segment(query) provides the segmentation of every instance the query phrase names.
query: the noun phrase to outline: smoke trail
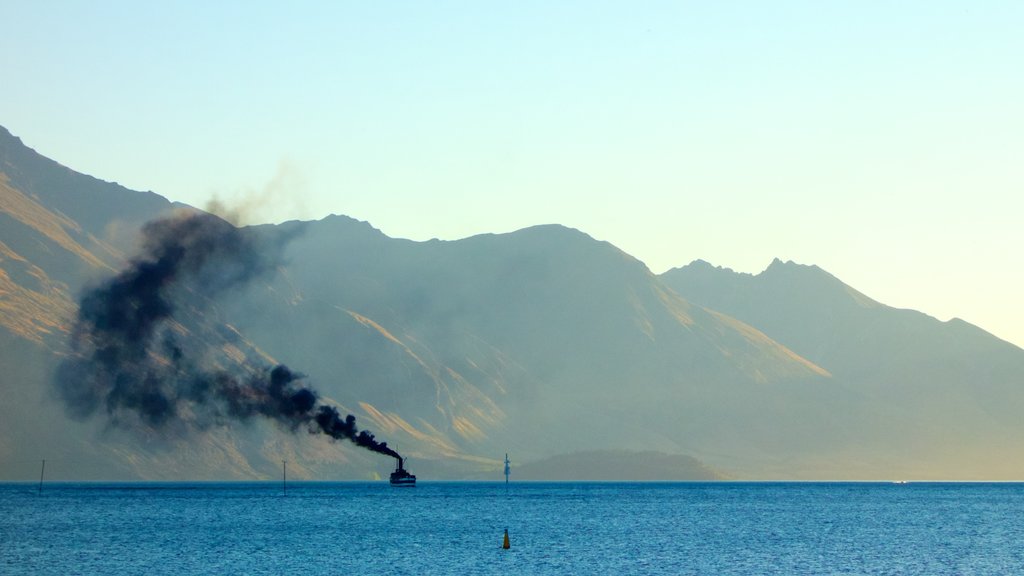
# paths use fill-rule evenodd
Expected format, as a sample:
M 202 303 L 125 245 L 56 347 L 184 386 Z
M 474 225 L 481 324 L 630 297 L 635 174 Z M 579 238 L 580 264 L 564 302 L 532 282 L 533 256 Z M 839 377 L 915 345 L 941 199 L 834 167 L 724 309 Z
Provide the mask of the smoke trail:
M 367 432 L 357 430 L 354 416 L 342 417 L 335 408 L 322 402 L 316 391 L 302 384 L 303 376 L 282 365 L 260 366 L 248 361 L 228 368 L 199 337 L 187 337 L 188 331 L 176 318 L 200 314 L 219 293 L 239 291 L 251 281 L 272 271 L 279 263 L 281 242 L 273 242 L 207 214 L 191 213 L 148 223 L 143 229 L 144 241 L 141 253 L 121 273 L 84 293 L 71 335 L 71 353 L 58 369 L 55 385 L 70 414 L 82 420 L 103 413 L 112 425 L 129 428 L 138 427 L 154 430 L 202 428 L 263 417 L 294 431 L 304 427 L 311 433 L 347 440 L 373 451 L 399 458 L 398 454 Z

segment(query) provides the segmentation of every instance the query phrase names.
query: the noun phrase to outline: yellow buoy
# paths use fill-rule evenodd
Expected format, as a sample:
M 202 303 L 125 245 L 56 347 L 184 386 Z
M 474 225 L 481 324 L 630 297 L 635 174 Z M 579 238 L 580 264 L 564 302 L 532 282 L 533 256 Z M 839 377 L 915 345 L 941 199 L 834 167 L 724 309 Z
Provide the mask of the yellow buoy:
M 506 527 L 504 534 L 504 536 L 502 548 L 505 549 L 510 549 L 510 542 L 507 528 Z

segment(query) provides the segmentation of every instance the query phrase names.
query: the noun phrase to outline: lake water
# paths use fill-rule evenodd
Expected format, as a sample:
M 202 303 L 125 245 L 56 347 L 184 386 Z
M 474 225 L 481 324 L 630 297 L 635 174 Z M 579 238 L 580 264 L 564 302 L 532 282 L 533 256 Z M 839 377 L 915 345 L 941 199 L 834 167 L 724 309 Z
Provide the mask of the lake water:
M 0 484 L 0 575 L 145 574 L 655 574 L 758 575 L 843 574 L 943 575 L 1024 574 L 1024 484 L 716 483 L 629 484 L 607 483 L 512 483 L 506 492 L 505 484 L 421 482 L 416 488 L 392 488 L 384 483 L 289 483 L 286 496 L 279 483 L 157 484 L 45 484 L 41 496 L 33 484 Z M 511 550 L 500 549 L 505 528 L 510 534 Z

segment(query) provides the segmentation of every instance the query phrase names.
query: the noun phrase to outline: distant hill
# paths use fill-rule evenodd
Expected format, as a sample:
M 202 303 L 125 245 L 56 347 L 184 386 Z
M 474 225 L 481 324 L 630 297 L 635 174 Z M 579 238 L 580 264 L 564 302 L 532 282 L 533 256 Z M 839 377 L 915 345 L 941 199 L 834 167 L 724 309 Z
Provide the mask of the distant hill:
M 965 323 L 945 323 L 875 303 L 820 270 L 779 263 L 757 278 L 698 264 L 657 277 L 633 257 L 578 230 L 552 225 L 450 241 L 415 242 L 390 238 L 363 221 L 335 215 L 318 221 L 251 227 L 252 234 L 285 250 L 279 267 L 246 287 L 219 297 L 194 284 L 174 327 L 175 333 L 224 363 L 283 363 L 307 376 L 307 383 L 409 459 L 420 478 L 475 478 L 498 468 L 506 451 L 535 467 L 537 479 L 571 469 L 592 479 L 695 479 L 712 469 L 737 478 L 1010 478 L 1024 476 L 1024 466 L 1010 457 L 1024 446 L 1024 426 L 1013 418 L 1012 407 L 1020 404 L 1021 351 Z M 53 369 L 64 356 L 81 289 L 113 274 L 133 256 L 142 224 L 176 210 L 196 210 L 77 173 L 35 153 L 0 129 L 0 392 L 0 480 L 31 480 L 44 457 L 53 479 L 244 479 L 276 477 L 286 459 L 290 478 L 362 479 L 385 476 L 393 462 L 354 447 L 262 424 L 219 426 L 191 437 L 127 433 L 99 421 L 70 420 L 52 392 Z
M 604 450 L 558 455 L 539 461 L 515 466 L 510 476 L 517 481 L 625 481 L 629 482 L 646 481 L 713 481 L 727 479 L 724 475 L 710 469 L 692 457 L 666 454 L 652 451 L 640 452 L 621 450 Z M 491 479 L 501 479 L 498 474 Z

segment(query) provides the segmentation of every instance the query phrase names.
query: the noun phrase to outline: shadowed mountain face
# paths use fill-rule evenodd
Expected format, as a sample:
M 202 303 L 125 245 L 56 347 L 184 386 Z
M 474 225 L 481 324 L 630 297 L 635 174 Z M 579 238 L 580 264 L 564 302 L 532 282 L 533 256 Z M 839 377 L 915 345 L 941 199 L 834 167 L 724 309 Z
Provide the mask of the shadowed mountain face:
M 1018 396 L 1004 376 L 1024 373 L 1013 361 L 1021 352 L 971 327 L 910 322 L 939 357 L 950 344 L 1006 361 L 987 373 L 965 360 L 958 375 L 980 381 L 969 387 L 951 380 L 932 386 L 928 352 L 901 364 L 879 344 L 847 359 L 848 340 L 830 346 L 828 338 L 871 339 L 872 315 L 889 311 L 838 283 L 801 283 L 798 278 L 781 278 L 774 292 L 764 292 L 755 279 L 715 269 L 688 284 L 651 274 L 640 261 L 575 229 L 546 226 L 455 241 L 414 242 L 390 238 L 365 223 L 336 215 L 323 220 L 252 227 L 247 233 L 284 249 L 277 267 L 230 291 L 212 292 L 200 282 L 181 286 L 173 320 L 163 328 L 179 343 L 218 367 L 287 364 L 327 402 L 355 415 L 361 426 L 409 457 L 422 478 L 476 477 L 499 470 L 506 451 L 519 462 L 601 450 L 634 456 L 610 459 L 622 466 L 646 466 L 645 479 L 663 469 L 672 479 L 711 477 L 701 463 L 664 454 L 689 454 L 737 478 L 852 478 L 901 476 L 968 477 L 936 448 L 950 440 L 948 424 L 928 417 L 962 415 L 951 455 L 996 438 L 1004 451 L 1021 446 L 1019 431 L 998 408 Z M 69 334 L 83 288 L 116 275 L 134 255 L 142 225 L 176 208 L 157 195 L 130 191 L 74 172 L 34 153 L 5 131 L 0 131 L 0 364 L 4 369 L 0 390 L 11 401 L 0 404 L 0 461 L 5 479 L 31 479 L 43 457 L 57 478 L 268 478 L 279 474 L 281 460 L 288 460 L 289 476 L 323 479 L 372 477 L 386 474 L 393 463 L 330 441 L 266 424 L 207 426 L 204 430 L 167 435 L 152 429 L 116 430 L 100 417 L 79 421 L 69 418 L 54 396 L 54 369 L 69 353 Z M 943 402 L 919 414 L 916 397 L 938 390 Z M 601 478 L 639 477 L 588 465 L 577 467 Z M 979 462 L 980 475 L 992 477 L 1018 469 Z M 772 314 L 804 318 L 792 331 L 771 322 Z M 977 411 L 952 413 L 947 408 L 968 396 Z M 831 334 L 858 321 L 869 323 L 853 337 Z M 907 375 L 897 395 L 880 375 Z M 558 477 L 556 460 L 547 460 L 542 477 Z M 867 355 L 879 364 L 879 372 L 862 373 Z M 974 426 L 981 417 L 999 424 Z M 804 289 L 793 302 L 786 295 Z

